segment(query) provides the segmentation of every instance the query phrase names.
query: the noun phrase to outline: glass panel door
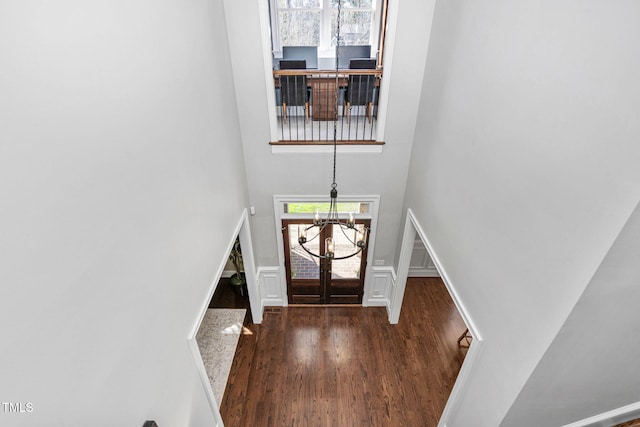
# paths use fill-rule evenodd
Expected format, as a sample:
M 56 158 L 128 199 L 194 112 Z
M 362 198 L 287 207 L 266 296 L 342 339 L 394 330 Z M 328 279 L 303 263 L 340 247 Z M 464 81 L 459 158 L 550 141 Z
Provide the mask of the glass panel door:
M 283 220 L 283 236 L 285 255 L 285 265 L 287 281 L 288 304 L 358 304 L 362 303 L 364 280 L 364 274 L 366 266 L 366 249 L 351 258 L 328 260 L 316 257 L 308 253 L 298 242 L 299 229 L 311 226 L 312 220 Z M 357 239 L 357 233 L 362 233 L 367 237 L 370 220 L 356 220 L 356 228 L 344 230 L 339 225 L 330 225 L 320 232 L 317 227 L 311 227 L 307 232 L 307 241 L 305 245 L 310 252 L 324 256 L 324 242 L 327 237 L 332 237 L 334 241 L 335 258 L 339 258 L 354 253 L 358 249 L 355 243 Z
M 289 242 L 290 272 L 292 279 L 308 279 L 319 280 L 320 266 L 320 259 L 312 256 L 306 252 L 298 242 L 298 235 L 300 227 L 308 228 L 308 224 L 288 224 Z M 318 228 L 311 228 L 307 236 L 308 242 L 305 244 L 310 251 L 319 254 L 320 240 L 320 236 L 318 236 Z
M 363 295 L 364 283 L 364 274 L 366 267 L 366 259 L 367 255 L 366 248 L 356 255 L 345 259 L 336 259 L 329 262 L 329 267 L 330 274 L 327 274 L 327 282 L 325 286 L 325 300 L 327 304 L 361 304 Z M 336 224 L 331 227 L 331 233 L 334 240 L 336 258 L 347 256 L 359 250 L 355 243 L 357 240 L 357 233 L 362 233 L 367 237 L 369 222 L 368 220 L 356 220 L 355 229 L 344 229 Z
M 365 227 L 363 223 L 357 224 L 355 230 L 344 230 L 340 227 L 336 225 L 332 226 L 332 235 L 335 247 L 335 257 L 340 258 L 348 255 L 357 250 L 355 243 L 357 240 L 357 232 L 365 232 Z M 333 260 L 331 263 L 331 276 L 332 280 L 341 279 L 359 279 L 362 265 L 362 251 L 358 254 L 350 258 Z
M 312 220 L 283 220 L 283 237 L 285 256 L 285 263 L 287 286 L 288 304 L 324 304 L 324 289 L 323 285 L 325 268 L 322 260 L 307 253 L 298 242 L 299 229 L 308 227 L 312 224 Z M 324 250 L 323 239 L 316 227 L 312 227 L 307 233 L 307 242 L 305 246 L 313 253 L 322 254 Z

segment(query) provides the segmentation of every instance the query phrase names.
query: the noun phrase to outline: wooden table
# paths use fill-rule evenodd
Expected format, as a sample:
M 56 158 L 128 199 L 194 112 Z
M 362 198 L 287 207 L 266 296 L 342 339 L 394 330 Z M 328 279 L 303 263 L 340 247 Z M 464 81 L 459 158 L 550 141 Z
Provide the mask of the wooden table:
M 313 77 L 307 78 L 307 85 L 311 88 L 312 96 L 311 98 L 312 102 L 311 107 L 313 120 L 319 121 L 334 120 L 336 116 L 335 108 L 336 106 L 336 80 L 335 76 L 328 76 L 326 77 Z M 338 77 L 338 85 L 340 89 L 348 87 L 348 77 Z

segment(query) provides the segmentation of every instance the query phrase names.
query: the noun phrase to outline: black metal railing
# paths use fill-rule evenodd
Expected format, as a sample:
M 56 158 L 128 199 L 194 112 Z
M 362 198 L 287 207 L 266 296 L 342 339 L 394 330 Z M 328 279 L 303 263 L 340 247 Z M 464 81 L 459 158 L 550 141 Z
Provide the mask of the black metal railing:
M 381 69 L 369 70 L 359 69 L 331 71 L 306 70 L 273 70 L 277 113 L 278 143 L 321 143 L 334 142 L 334 121 L 336 126 L 336 139 L 341 143 L 375 143 L 376 139 L 378 101 L 382 73 Z

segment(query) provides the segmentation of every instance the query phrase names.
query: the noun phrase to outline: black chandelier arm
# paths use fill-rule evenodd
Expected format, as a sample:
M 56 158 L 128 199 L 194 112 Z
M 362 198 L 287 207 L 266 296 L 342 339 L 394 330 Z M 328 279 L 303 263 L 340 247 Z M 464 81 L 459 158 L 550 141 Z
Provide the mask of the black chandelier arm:
M 326 257 L 324 257 L 318 254 L 316 254 L 312 252 L 308 249 L 305 247 L 303 243 L 299 243 L 299 245 L 305 252 L 314 257 L 322 259 Z
M 305 228 L 304 227 L 305 233 L 315 227 L 318 227 L 318 233 L 311 238 L 307 240 L 305 236 L 305 243 L 310 242 L 314 240 L 320 236 L 323 229 L 330 223 L 326 222 L 323 222 L 319 224 L 313 224 Z
M 305 228 L 305 236 L 307 231 L 315 227 L 319 227 L 318 233 L 308 240 L 304 237 L 298 237 L 298 244 L 309 254 L 315 257 L 323 259 L 346 259 L 354 256 L 361 252 L 366 245 L 367 234 L 371 229 L 365 226 L 362 232 L 362 240 L 355 239 L 355 241 L 351 239 L 344 229 L 354 230 L 355 233 L 360 233 L 355 226 L 350 226 L 350 222 L 330 221 L 326 221 L 320 224 L 315 224 Z M 320 236 L 323 229 L 329 224 L 339 225 L 341 231 L 349 243 L 358 248 L 356 252 L 342 257 L 333 257 L 323 256 L 312 252 L 304 245 L 314 240 Z
M 358 250 L 355 252 L 351 254 L 345 256 L 339 257 L 329 257 L 325 255 L 322 255 L 316 254 L 307 249 L 304 245 L 305 244 L 300 244 L 300 247 L 311 256 L 321 259 L 329 259 L 333 261 L 336 260 L 341 260 L 350 258 L 357 255 L 362 252 L 364 248 L 360 246 L 358 246 Z
M 305 228 L 305 232 L 307 232 L 315 227 L 319 227 L 318 233 L 311 238 L 304 242 L 310 242 L 317 238 L 321 233 L 324 228 L 328 225 L 338 225 L 344 236 L 348 239 L 350 243 L 356 245 L 356 241 L 352 241 L 346 233 L 344 228 L 358 231 L 354 224 L 354 226 L 350 226 L 348 222 L 337 219 L 335 220 L 323 221 L 318 224 L 313 224 Z M 370 228 L 364 226 L 364 232 L 365 236 L 370 229 Z
M 357 228 L 355 226 L 351 227 L 346 222 L 345 224 L 339 223 L 341 232 L 342 232 L 345 237 L 351 244 L 356 245 L 357 245 L 358 240 L 352 241 L 349 235 L 345 232 L 345 228 L 356 231 L 356 233 L 358 232 Z M 364 236 L 366 240 L 366 235 L 369 230 L 367 227 L 364 227 Z

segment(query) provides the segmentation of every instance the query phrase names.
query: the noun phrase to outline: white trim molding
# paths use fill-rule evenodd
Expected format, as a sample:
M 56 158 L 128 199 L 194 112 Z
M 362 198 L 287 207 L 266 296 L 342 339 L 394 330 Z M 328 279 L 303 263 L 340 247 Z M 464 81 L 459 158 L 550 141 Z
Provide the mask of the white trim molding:
M 221 277 L 224 277 L 225 270 L 231 250 L 237 238 L 239 238 L 242 249 L 243 261 L 245 275 L 247 282 L 247 287 L 253 322 L 259 324 L 262 320 L 261 294 L 258 284 L 253 247 L 247 209 L 245 208 L 242 212 L 238 222 L 232 233 L 231 238 L 228 243 L 226 251 L 226 256 L 220 263 L 212 281 L 206 298 L 203 302 L 197 317 L 187 339 L 195 339 L 201 323 L 204 318 L 209 305 Z
M 607 427 L 640 418 L 640 402 L 631 404 L 584 419 L 562 426 L 565 427 Z
M 426 234 L 417 220 L 411 209 L 407 210 L 407 222 L 405 226 L 413 228 L 424 244 L 430 257 L 434 264 L 451 296 L 454 303 L 463 320 L 467 326 L 475 341 L 482 341 L 482 336 L 479 330 L 457 292 L 449 276 L 443 267 L 436 252 Z M 408 242 L 403 242 L 403 250 L 406 243 L 413 248 L 414 243 L 413 240 Z M 407 261 L 407 271 L 410 258 L 410 253 Z
M 411 257 L 417 235 L 421 240 L 441 277 L 456 307 L 473 338 L 453 388 L 438 424 L 439 427 L 446 427 L 447 423 L 460 404 L 461 396 L 470 377 L 473 368 L 482 354 L 484 341 L 470 314 L 462 302 L 449 276 L 444 268 L 427 235 L 417 220 L 411 209 L 408 209 L 400 252 L 400 257 L 398 265 L 396 283 L 391 293 L 389 316 L 390 323 L 397 323 L 398 321 L 407 281 Z
M 225 252 L 226 256 L 220 263 L 212 281 L 209 287 L 209 290 L 206 298 L 203 302 L 200 310 L 188 338 L 194 340 L 204 318 L 209 305 L 220 279 L 223 275 L 224 269 L 227 263 L 229 255 L 238 235 L 243 225 L 247 219 L 247 211 L 245 208 L 242 212 L 238 222 L 232 233 Z M 248 292 L 254 291 L 256 289 L 248 290 Z
M 261 305 L 261 312 L 265 306 L 286 306 L 287 304 L 286 292 L 282 294 L 281 280 L 282 272 L 279 267 L 275 266 L 276 267 L 258 267 L 258 287 L 262 296 Z
M 302 153 L 306 154 L 313 153 L 333 153 L 333 145 L 324 145 L 310 144 L 304 145 L 271 145 L 271 150 L 272 154 L 297 154 Z M 338 145 L 335 152 L 340 153 L 375 154 L 379 154 L 383 152 L 383 145 L 377 144 L 370 145 Z
M 396 277 L 393 267 L 380 267 L 376 266 L 371 268 L 370 274 L 373 276 L 371 282 L 369 293 L 366 299 L 366 306 L 381 306 L 386 307 L 388 313 L 390 309 L 390 302 L 389 298 L 392 290 L 395 287 Z
M 223 421 L 220 413 L 218 404 L 216 401 L 206 369 L 195 337 L 188 338 L 188 344 L 190 348 L 194 362 L 196 370 L 200 379 L 201 384 L 205 393 L 208 403 L 215 420 L 217 426 L 224 426 Z
M 198 312 L 193 326 L 187 338 L 187 343 L 190 349 L 199 378 L 217 426 L 222 426 L 223 422 L 218 405 L 215 399 L 196 339 L 197 333 L 209 307 L 209 303 L 222 276 L 230 253 L 237 237 L 239 237 L 243 250 L 243 261 L 247 283 L 252 315 L 255 323 L 261 323 L 262 317 L 262 307 L 256 302 L 261 299 L 256 285 L 255 266 L 247 211 L 246 207 L 242 212 L 237 224 L 232 233 L 225 252 L 226 256 L 220 263 L 209 288 L 207 296 Z
M 415 240 L 410 262 L 408 277 L 439 277 L 439 274 L 435 265 L 431 259 L 426 248 L 423 244 L 418 235 Z

